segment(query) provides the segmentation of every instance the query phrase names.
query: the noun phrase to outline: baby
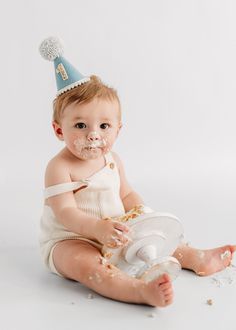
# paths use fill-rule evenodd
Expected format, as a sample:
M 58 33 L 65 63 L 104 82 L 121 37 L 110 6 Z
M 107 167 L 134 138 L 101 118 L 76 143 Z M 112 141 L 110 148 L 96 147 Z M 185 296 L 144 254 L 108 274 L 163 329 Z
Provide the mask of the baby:
M 101 251 L 104 245 L 112 248 L 123 246 L 128 243 L 129 227 L 124 223 L 113 219 L 122 215 L 138 205 L 144 204 L 142 198 L 135 192 L 127 181 L 122 163 L 119 157 L 112 149 L 122 126 L 120 101 L 116 92 L 113 88 L 107 86 L 96 76 L 84 77 L 61 56 L 60 46 L 55 38 L 49 38 L 42 43 L 40 47 L 41 54 L 54 62 L 57 81 L 58 95 L 54 101 L 53 126 L 55 134 L 59 140 L 64 141 L 64 147 L 48 164 L 45 176 L 45 203 L 44 210 L 41 220 L 41 230 L 40 243 L 43 259 L 50 270 L 54 273 L 68 279 L 78 281 L 101 295 L 120 301 L 162 307 L 172 304 L 174 295 L 169 275 L 165 274 L 154 280 L 148 282 L 129 276 L 111 264 L 103 256 Z M 174 256 L 180 263 L 183 268 L 192 270 L 199 275 L 206 276 L 221 270 L 229 265 L 236 247 L 229 245 L 209 250 L 199 250 L 183 244 L 175 251 Z

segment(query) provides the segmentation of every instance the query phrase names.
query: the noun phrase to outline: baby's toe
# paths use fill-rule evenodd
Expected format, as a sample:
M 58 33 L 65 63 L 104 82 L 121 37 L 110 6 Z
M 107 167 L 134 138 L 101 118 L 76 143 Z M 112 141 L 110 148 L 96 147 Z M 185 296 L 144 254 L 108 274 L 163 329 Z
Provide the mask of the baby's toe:
M 163 283 L 159 285 L 160 289 L 164 291 L 172 288 L 172 286 L 171 282 L 167 282 L 169 283 Z
M 173 303 L 173 297 L 171 297 L 165 300 L 165 305 L 167 306 Z
M 160 286 L 161 285 L 165 284 L 170 283 L 170 278 L 168 274 L 162 274 L 162 275 L 158 277 L 155 281 L 156 284 Z
M 231 253 L 233 254 L 236 250 L 236 245 L 231 245 L 230 248 Z
M 173 291 L 172 288 L 170 288 L 163 290 L 163 291 L 165 295 L 166 296 L 173 295 Z
M 225 266 L 228 266 L 230 263 L 232 259 L 233 253 L 233 249 L 232 251 L 231 246 L 227 247 L 224 247 L 226 248 L 222 250 L 224 251 L 220 254 L 220 257 L 223 262 Z

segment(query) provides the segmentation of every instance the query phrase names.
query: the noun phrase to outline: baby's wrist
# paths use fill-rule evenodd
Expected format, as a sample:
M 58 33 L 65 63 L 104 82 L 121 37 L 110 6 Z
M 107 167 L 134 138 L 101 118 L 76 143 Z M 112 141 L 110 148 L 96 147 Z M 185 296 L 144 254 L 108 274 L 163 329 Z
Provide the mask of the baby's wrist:
M 149 206 L 142 204 L 140 206 L 144 214 L 150 213 L 154 212 Z

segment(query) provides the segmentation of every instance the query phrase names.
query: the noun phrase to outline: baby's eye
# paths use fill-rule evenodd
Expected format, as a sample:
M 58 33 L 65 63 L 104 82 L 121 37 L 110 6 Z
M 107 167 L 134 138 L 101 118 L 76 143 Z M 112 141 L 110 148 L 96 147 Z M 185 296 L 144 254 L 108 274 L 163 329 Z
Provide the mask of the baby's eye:
M 110 127 L 110 124 L 106 123 L 102 123 L 100 126 L 101 129 L 106 129 Z
M 75 127 L 81 129 L 86 128 L 86 124 L 84 123 L 77 123 L 76 122 Z

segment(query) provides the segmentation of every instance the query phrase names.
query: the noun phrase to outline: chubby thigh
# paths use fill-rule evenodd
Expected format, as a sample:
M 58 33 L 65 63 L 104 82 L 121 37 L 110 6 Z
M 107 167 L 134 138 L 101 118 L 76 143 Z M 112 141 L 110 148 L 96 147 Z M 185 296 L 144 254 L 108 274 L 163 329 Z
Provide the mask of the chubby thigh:
M 88 242 L 80 240 L 64 240 L 58 243 L 57 243 L 53 251 L 52 257 L 54 266 L 57 272 L 62 276 L 66 278 L 78 281 L 84 284 L 88 284 L 88 280 L 89 281 L 92 274 L 96 273 L 102 265 L 101 266 L 101 261 L 102 257 L 99 249 L 94 246 Z

